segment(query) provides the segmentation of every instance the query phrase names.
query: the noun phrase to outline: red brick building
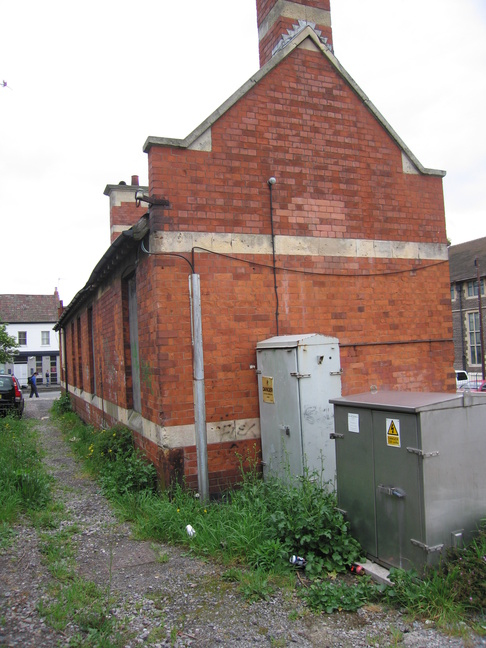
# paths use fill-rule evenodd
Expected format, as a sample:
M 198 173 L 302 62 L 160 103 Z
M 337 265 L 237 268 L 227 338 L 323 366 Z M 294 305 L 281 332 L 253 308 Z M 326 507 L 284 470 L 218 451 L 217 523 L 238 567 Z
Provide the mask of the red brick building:
M 193 485 L 197 480 L 190 299 L 187 276 L 193 271 L 200 276 L 209 476 L 211 491 L 233 480 L 238 472 L 237 454 L 259 446 L 259 406 L 255 356 L 257 342 L 273 336 L 315 333 L 339 338 L 343 395 L 369 390 L 371 385 L 390 390 L 451 391 L 455 389 L 448 259 L 441 172 L 423 167 L 333 55 L 329 0 L 276 1 L 257 0 L 261 69 L 201 125 L 183 140 L 148 137 L 144 149 L 148 153 L 149 187 L 140 188 L 135 177 L 130 185 L 109 185 L 112 244 L 81 291 L 62 314 L 64 381 L 82 418 L 103 426 L 120 421 L 130 426 L 166 481 L 178 471 Z M 149 199 L 136 209 L 135 191 L 141 189 Z

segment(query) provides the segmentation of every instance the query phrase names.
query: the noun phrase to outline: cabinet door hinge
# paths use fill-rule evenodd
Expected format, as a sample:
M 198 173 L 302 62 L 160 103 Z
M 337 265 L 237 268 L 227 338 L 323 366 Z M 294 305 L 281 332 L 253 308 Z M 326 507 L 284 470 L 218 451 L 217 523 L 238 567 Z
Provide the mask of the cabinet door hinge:
M 429 546 L 424 543 L 421 542 L 414 539 L 410 539 L 410 542 L 414 545 L 418 547 L 428 553 L 438 552 L 442 550 L 444 546 L 444 544 L 440 544 L 433 546 Z
M 331 371 L 330 374 L 332 376 L 338 376 L 343 374 L 343 370 L 342 368 L 337 371 Z
M 407 451 L 411 453 L 416 454 L 421 457 L 424 458 L 429 458 L 438 456 L 440 454 L 439 451 L 434 451 L 426 453 L 421 450 L 417 448 L 407 447 Z

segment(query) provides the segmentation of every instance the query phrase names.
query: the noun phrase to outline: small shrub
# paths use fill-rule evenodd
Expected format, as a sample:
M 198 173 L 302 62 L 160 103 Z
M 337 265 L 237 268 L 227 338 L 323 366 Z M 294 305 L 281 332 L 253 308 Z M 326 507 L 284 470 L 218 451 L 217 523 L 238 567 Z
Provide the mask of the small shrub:
M 109 495 L 131 493 L 143 491 L 155 492 L 157 487 L 157 476 L 155 468 L 153 464 L 149 463 L 139 450 L 134 449 L 130 453 L 124 454 L 120 453 L 115 455 L 100 466 L 99 479 L 105 494 Z
M 38 607 L 40 615 L 55 629 L 59 631 L 64 629 L 68 623 L 74 623 L 89 637 L 96 635 L 97 642 L 93 643 L 85 638 L 79 645 L 102 645 L 107 646 L 124 645 L 116 635 L 116 623 L 109 613 L 108 603 L 105 592 L 94 583 L 80 578 L 75 578 L 61 589 L 47 602 L 40 600 Z M 117 643 L 110 643 L 110 636 L 112 642 L 116 636 Z
M 350 534 L 349 525 L 338 510 L 334 493 L 325 489 L 313 475 L 306 474 L 285 488 L 278 480 L 268 486 L 273 492 L 271 499 L 272 511 L 270 517 L 270 522 L 276 536 L 289 553 L 304 556 L 307 561 L 306 576 L 318 577 L 331 572 L 344 572 L 348 566 L 357 561 L 361 555 L 360 545 Z
M 66 392 L 62 395 L 53 403 L 52 410 L 55 415 L 60 417 L 67 413 L 72 412 L 72 406 L 70 397 Z
M 355 611 L 371 601 L 377 599 L 381 594 L 382 588 L 376 585 L 367 577 L 361 577 L 355 583 L 351 584 L 338 580 L 318 581 L 312 583 L 308 589 L 303 590 L 301 595 L 309 606 L 314 610 L 319 611 L 324 611 L 329 614 L 335 611 Z
M 239 590 L 240 592 L 248 603 L 253 603 L 259 600 L 268 600 L 273 593 L 275 588 L 268 573 L 262 570 L 257 569 L 250 572 L 243 572 L 239 585 Z
M 14 522 L 21 508 L 22 502 L 20 494 L 12 489 L 5 487 L 5 483 L 2 484 L 0 480 L 1 505 L 0 503 L 0 525 Z
M 10 546 L 14 541 L 16 534 L 14 530 L 10 526 L 10 525 L 3 521 L 0 521 L 0 553 L 4 549 Z

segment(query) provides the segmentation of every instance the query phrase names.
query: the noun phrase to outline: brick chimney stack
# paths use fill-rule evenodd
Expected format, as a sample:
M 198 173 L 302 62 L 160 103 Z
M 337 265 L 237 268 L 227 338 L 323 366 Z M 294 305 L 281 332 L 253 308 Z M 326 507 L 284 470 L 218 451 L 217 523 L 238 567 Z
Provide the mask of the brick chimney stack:
M 315 25 L 314 29 L 328 47 L 332 50 L 332 37 L 330 0 L 257 0 L 257 19 L 259 34 L 260 66 L 263 67 L 286 41 L 281 38 L 288 40 L 290 34 L 295 33 L 308 23 Z
M 111 244 L 124 231 L 135 225 L 144 213 L 143 209 L 137 209 L 137 204 L 135 199 L 135 195 L 137 188 L 143 191 L 148 191 L 148 187 L 139 185 L 139 175 L 131 175 L 131 184 L 127 185 L 126 181 L 122 181 L 117 185 L 107 185 L 103 194 L 110 197 L 110 234 Z

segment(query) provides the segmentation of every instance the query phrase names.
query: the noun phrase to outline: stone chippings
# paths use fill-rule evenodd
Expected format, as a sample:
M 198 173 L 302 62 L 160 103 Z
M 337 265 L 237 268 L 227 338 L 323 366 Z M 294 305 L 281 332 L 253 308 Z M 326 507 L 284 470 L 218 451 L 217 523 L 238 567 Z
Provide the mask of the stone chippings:
M 248 605 L 238 592 L 237 585 L 222 580 L 223 567 L 188 556 L 181 548 L 134 540 L 129 524 L 119 523 L 96 484 L 85 475 L 70 453 L 68 445 L 51 422 L 45 419 L 39 422 L 46 463 L 56 480 L 56 496 L 64 502 L 66 514 L 58 529 L 74 523 L 79 526 L 79 533 L 73 535 L 77 547 L 76 570 L 79 575 L 110 589 L 111 596 L 108 614 L 114 617 L 127 636 L 125 646 L 184 647 L 233 646 L 243 648 L 254 646 L 340 647 L 345 648 L 394 645 L 415 648 L 461 647 L 486 645 L 483 639 L 476 637 L 464 644 L 463 639 L 447 637 L 428 623 L 411 622 L 398 612 L 388 613 L 379 608 L 365 608 L 354 614 L 313 615 L 307 612 L 297 596 L 279 592 L 267 600 Z M 37 647 L 69 646 L 71 638 L 79 634 L 79 628 L 69 625 L 60 633 L 49 627 L 39 615 L 37 607 L 41 599 L 49 599 L 48 587 L 52 579 L 41 561 L 36 530 L 22 524 L 17 527 L 14 544 L 0 554 L 0 647 Z M 29 404 L 27 416 L 42 418 L 48 411 L 49 401 L 40 399 Z

